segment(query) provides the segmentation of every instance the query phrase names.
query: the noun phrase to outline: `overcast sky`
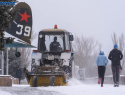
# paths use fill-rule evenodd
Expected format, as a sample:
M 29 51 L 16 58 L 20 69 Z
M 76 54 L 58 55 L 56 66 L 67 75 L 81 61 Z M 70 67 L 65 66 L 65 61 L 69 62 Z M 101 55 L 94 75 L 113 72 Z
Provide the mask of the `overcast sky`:
M 102 45 L 102 47 L 106 55 L 108 55 L 109 51 L 113 48 L 113 46 L 111 38 L 111 34 L 115 31 L 118 36 L 125 32 L 125 0 L 18 0 L 24 2 L 25 2 L 29 4 L 32 10 L 33 18 L 33 30 L 36 32 L 38 32 L 43 29 L 48 28 L 53 28 L 56 23 L 58 26 L 58 28 L 65 29 L 72 33 L 80 36 L 81 35 L 85 36 L 86 37 L 93 37 L 99 41 Z M 37 46 L 37 37 L 32 44 L 36 46 Z

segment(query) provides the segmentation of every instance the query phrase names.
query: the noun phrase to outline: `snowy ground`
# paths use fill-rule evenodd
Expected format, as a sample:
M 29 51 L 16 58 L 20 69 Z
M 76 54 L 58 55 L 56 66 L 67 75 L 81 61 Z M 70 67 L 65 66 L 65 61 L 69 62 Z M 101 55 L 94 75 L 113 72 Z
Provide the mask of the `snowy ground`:
M 14 85 L 11 87 L 0 87 L 0 95 L 125 95 L 125 85 L 120 85 L 120 87 L 113 87 L 113 84 L 104 84 L 104 87 L 100 87 L 100 85 L 96 84 L 86 84 L 79 81 L 75 79 L 73 79 L 69 81 L 69 85 L 68 86 L 64 86 L 48 87 L 39 87 L 33 88 L 35 87 L 31 87 L 28 85 Z

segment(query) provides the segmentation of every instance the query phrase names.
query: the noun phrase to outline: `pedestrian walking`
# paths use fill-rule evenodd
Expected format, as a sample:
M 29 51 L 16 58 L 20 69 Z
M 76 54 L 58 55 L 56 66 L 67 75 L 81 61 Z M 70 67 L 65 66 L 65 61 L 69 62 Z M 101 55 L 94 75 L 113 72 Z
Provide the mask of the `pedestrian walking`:
M 120 60 L 122 60 L 123 56 L 122 52 L 119 50 L 118 51 L 118 46 L 117 44 L 114 45 L 114 49 L 110 51 L 108 58 L 110 61 L 111 59 L 112 65 L 111 63 L 112 67 L 111 65 L 113 74 L 114 87 L 119 87 L 119 73 L 121 70 L 122 69 L 120 64 Z
M 19 85 L 20 83 L 22 73 L 21 69 L 18 67 L 16 71 L 16 78 L 20 79 L 19 80 Z
M 100 51 L 100 56 L 99 54 L 96 60 L 96 61 L 98 68 L 98 72 L 99 78 L 98 83 L 99 85 L 101 81 L 101 87 L 103 87 L 104 77 L 106 66 L 108 64 L 108 60 L 106 56 L 105 56 L 103 51 Z

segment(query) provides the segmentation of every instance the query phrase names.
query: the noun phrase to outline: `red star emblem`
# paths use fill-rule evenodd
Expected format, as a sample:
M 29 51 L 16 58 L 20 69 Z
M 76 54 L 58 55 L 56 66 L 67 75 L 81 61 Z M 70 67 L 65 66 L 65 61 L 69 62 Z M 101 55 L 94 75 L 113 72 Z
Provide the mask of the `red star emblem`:
M 32 16 L 28 15 L 27 14 L 26 10 L 24 14 L 20 14 L 22 18 L 21 19 L 20 21 L 25 20 L 28 24 L 28 20 L 27 19 Z

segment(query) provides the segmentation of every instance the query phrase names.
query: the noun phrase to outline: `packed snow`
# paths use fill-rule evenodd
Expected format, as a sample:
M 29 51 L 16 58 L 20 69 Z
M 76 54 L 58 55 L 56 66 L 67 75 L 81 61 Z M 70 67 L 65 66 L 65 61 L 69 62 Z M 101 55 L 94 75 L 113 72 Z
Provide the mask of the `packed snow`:
M 118 87 L 113 87 L 113 84 L 104 84 L 104 87 L 102 87 L 98 84 L 88 84 L 83 81 L 83 82 L 76 79 L 70 79 L 68 83 L 68 86 L 58 86 L 50 87 L 52 86 L 46 87 L 31 87 L 28 85 L 14 85 L 11 87 L 0 87 L 0 95 L 125 95 L 125 85 L 121 85 Z

